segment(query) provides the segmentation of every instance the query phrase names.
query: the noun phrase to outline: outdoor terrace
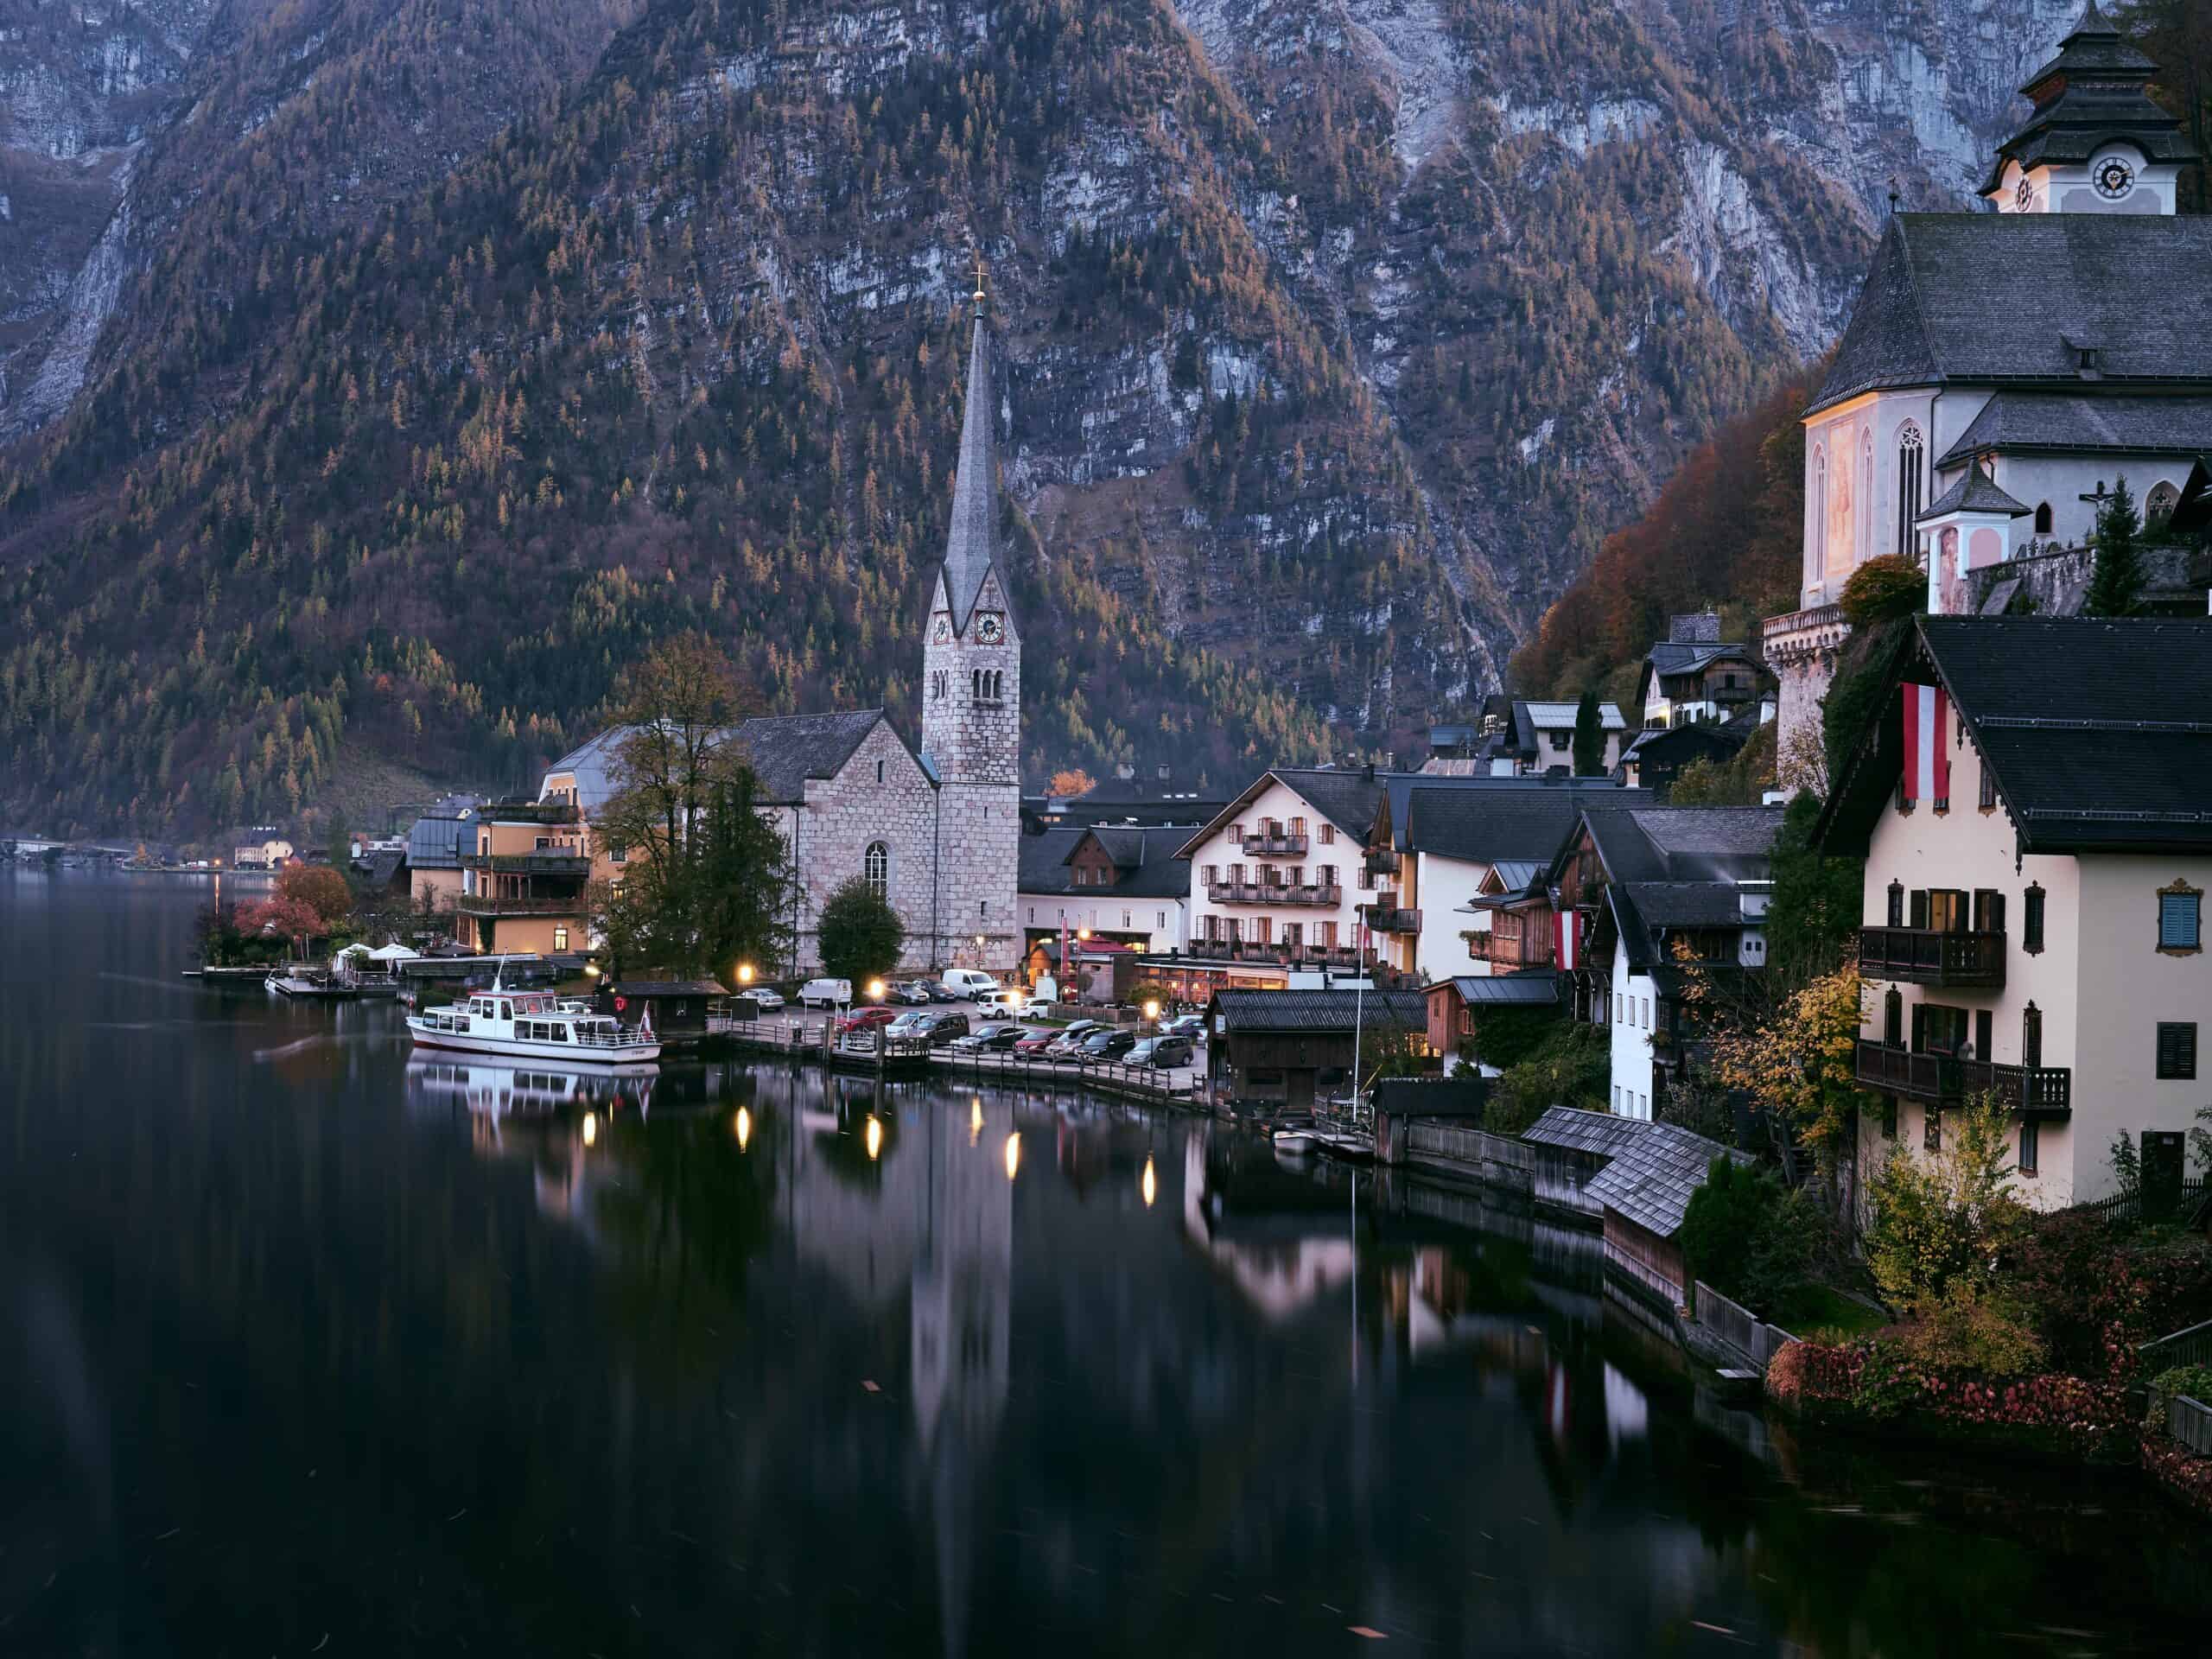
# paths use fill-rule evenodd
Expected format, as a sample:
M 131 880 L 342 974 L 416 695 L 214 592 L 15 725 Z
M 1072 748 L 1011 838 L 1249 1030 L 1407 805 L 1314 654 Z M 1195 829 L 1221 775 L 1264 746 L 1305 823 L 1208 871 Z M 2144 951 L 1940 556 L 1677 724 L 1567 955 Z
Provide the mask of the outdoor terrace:
M 2005 934 L 2002 931 L 1967 931 L 1866 925 L 1859 930 L 1859 964 L 1862 976 L 1950 988 L 2001 988 L 2006 981 Z
M 1863 1039 L 1855 1045 L 1854 1079 L 1863 1087 L 1938 1106 L 1993 1090 L 2008 1110 L 2039 1119 L 2062 1119 L 2070 1116 L 2070 1069 L 2002 1064 L 1982 1059 L 1964 1059 L 1942 1052 L 1916 1052 Z

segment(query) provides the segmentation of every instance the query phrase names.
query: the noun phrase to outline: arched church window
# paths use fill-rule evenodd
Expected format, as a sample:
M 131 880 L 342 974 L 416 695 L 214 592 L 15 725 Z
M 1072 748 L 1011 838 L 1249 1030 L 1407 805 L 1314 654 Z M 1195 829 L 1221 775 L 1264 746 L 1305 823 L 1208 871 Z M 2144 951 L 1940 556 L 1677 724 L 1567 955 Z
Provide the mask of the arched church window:
M 1827 523 L 1827 459 L 1824 448 L 1815 446 L 1812 458 L 1809 524 L 1807 537 L 1806 583 L 1809 587 L 1819 582 L 1825 569 L 1825 550 Z
M 1897 514 L 1896 553 L 1909 557 L 1914 550 L 1914 524 L 1923 505 L 1924 442 L 1917 424 L 1908 420 L 1897 433 Z
M 887 897 L 889 855 L 887 843 L 879 841 L 869 843 L 864 855 L 863 875 L 870 888 L 880 897 Z
M 976 701 L 981 701 L 983 695 L 983 678 L 982 671 L 979 670 L 971 671 L 971 698 Z
M 2146 524 L 2171 517 L 2179 503 L 2179 491 L 2171 482 L 2162 480 L 2148 492 L 2145 503 L 2145 518 Z
M 2053 510 L 2048 500 L 2038 504 L 2034 512 L 2034 533 L 2043 537 L 2051 534 L 2053 530 Z

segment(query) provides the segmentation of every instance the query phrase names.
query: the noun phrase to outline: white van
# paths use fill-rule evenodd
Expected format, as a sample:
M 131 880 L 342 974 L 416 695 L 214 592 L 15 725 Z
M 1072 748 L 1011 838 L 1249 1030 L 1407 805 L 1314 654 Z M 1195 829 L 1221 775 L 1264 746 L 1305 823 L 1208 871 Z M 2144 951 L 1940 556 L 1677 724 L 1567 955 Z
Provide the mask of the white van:
M 851 1003 L 854 997 L 850 980 L 837 978 L 818 977 L 809 980 L 799 991 L 797 1000 L 802 1007 L 827 1007 Z
M 963 1000 L 980 999 L 1001 988 L 999 981 L 992 974 L 975 969 L 949 969 L 942 976 L 941 983 L 945 989 Z

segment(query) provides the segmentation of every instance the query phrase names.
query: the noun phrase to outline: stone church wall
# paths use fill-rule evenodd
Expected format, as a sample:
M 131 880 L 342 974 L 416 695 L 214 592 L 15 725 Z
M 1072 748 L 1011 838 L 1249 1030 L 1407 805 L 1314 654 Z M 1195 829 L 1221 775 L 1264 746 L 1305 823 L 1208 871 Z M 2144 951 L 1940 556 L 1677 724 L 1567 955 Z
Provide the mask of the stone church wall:
M 817 972 L 820 963 L 817 925 L 822 907 L 841 883 L 864 872 L 866 849 L 874 841 L 886 842 L 890 860 L 888 896 L 906 926 L 907 941 L 901 968 L 925 969 L 936 958 L 932 899 L 937 871 L 937 791 L 887 721 L 877 725 L 835 779 L 808 780 L 806 807 L 798 815 L 796 860 L 802 884 L 798 944 L 798 973 Z

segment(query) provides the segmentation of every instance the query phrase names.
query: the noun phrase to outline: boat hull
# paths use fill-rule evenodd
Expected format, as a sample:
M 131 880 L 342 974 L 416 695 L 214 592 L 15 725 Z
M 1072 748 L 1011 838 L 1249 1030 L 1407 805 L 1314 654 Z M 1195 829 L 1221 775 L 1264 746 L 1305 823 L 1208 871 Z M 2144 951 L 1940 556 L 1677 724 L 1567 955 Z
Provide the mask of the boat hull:
M 419 1047 L 601 1068 L 658 1061 L 662 1046 L 656 1041 L 599 1046 L 478 1033 L 421 1029 L 410 1018 L 409 1026 L 413 1042 Z

